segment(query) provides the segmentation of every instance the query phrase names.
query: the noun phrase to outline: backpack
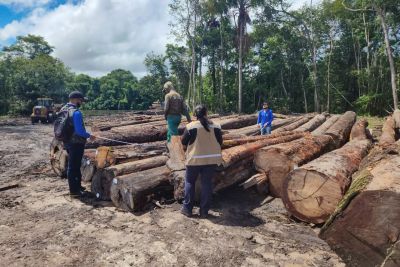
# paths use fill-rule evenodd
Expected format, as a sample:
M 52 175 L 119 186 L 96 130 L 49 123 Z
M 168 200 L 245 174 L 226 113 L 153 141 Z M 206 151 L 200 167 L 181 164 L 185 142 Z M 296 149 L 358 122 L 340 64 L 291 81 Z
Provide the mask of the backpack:
M 56 139 L 63 142 L 68 142 L 71 138 L 74 130 L 73 127 L 72 121 L 71 121 L 73 113 L 77 110 L 77 109 L 66 106 L 64 106 L 57 115 L 57 117 L 54 123 L 54 134 Z

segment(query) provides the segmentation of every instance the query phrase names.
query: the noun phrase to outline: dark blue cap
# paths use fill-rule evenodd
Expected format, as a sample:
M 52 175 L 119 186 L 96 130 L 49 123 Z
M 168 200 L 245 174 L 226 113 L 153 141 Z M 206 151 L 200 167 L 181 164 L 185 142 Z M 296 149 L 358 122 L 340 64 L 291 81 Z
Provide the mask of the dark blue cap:
M 74 91 L 69 94 L 69 99 L 81 99 L 85 101 L 87 100 L 81 92 L 77 91 Z

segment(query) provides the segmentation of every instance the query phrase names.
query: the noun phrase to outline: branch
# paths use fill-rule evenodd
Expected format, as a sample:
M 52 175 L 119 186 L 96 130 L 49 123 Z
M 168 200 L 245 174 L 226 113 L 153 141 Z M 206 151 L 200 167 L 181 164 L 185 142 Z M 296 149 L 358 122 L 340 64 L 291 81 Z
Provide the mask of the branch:
M 375 11 L 372 9 L 354 9 L 346 6 L 344 2 L 345 2 L 345 0 L 341 0 L 343 1 L 341 2 L 343 7 L 347 10 L 354 12 L 358 12 L 362 11 L 360 12 L 371 11 Z

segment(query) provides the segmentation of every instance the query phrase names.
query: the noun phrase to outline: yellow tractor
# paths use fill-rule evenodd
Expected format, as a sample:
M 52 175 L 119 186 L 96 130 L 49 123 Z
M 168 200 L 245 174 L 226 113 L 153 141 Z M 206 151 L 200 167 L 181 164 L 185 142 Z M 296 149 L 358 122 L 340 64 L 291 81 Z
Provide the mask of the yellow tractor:
M 56 104 L 56 106 L 53 102 L 53 99 L 49 98 L 38 98 L 37 101 L 37 105 L 33 107 L 33 111 L 31 115 L 31 120 L 32 124 L 38 123 L 39 121 L 42 123 L 53 123 L 54 120 L 57 112 L 61 109 L 61 105 Z

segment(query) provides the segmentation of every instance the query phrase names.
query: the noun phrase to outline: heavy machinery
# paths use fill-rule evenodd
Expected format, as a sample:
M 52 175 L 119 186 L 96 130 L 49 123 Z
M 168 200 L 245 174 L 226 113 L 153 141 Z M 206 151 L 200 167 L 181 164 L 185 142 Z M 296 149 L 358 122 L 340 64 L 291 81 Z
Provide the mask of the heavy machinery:
M 49 98 L 38 98 L 37 101 L 37 105 L 33 107 L 33 111 L 31 115 L 31 120 L 32 124 L 37 123 L 40 121 L 42 123 L 53 123 L 55 117 L 57 112 L 61 109 L 61 105 L 55 104 L 53 103 L 53 99 Z

